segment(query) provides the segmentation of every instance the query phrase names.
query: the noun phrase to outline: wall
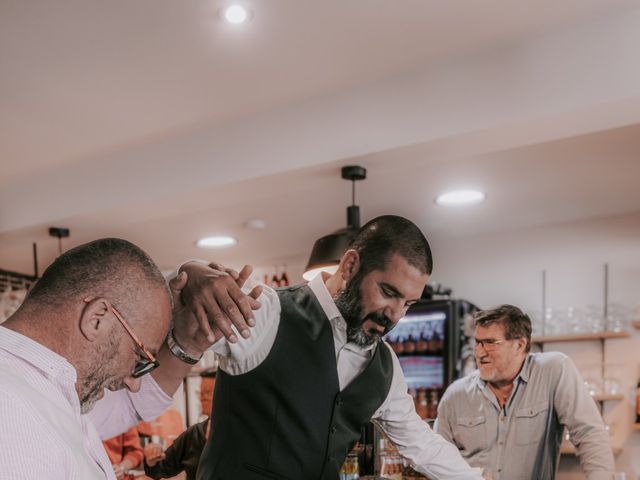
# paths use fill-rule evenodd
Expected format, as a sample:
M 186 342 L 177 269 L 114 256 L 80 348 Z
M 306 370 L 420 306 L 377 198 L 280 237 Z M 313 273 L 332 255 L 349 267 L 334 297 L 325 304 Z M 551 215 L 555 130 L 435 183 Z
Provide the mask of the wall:
M 542 301 L 542 270 L 546 269 L 547 289 L 547 307 L 565 309 L 570 306 L 580 308 L 592 305 L 601 309 L 604 304 L 604 264 L 609 263 L 609 302 L 633 307 L 634 318 L 640 319 L 640 213 L 624 215 L 465 238 L 442 240 L 432 239 L 435 261 L 434 280 L 454 289 L 455 295 L 472 301 L 481 307 L 488 307 L 502 303 L 512 303 L 530 312 L 540 312 Z M 612 444 L 625 447 L 616 458 L 616 469 L 627 472 L 627 479 L 636 479 L 640 471 L 640 432 L 634 432 L 630 427 L 634 419 L 634 389 L 640 373 L 640 332 L 633 330 L 631 338 L 608 340 L 605 345 L 605 364 L 607 375 L 618 377 L 626 397 L 625 401 L 604 403 L 604 420 L 612 426 Z M 600 342 L 546 344 L 545 350 L 560 350 L 570 355 L 584 374 L 589 375 L 599 371 L 602 360 Z M 560 467 L 560 480 L 583 479 L 577 459 L 563 456 Z

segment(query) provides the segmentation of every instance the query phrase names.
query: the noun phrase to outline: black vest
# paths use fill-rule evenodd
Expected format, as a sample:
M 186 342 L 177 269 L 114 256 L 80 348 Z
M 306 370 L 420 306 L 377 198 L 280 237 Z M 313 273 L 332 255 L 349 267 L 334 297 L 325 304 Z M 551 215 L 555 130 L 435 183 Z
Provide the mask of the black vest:
M 387 397 L 393 374 L 392 358 L 388 348 L 380 342 L 365 370 L 340 393 L 336 364 L 334 341 L 331 326 L 315 296 L 306 284 L 278 290 L 281 307 L 281 318 L 274 344 L 266 359 L 256 368 L 244 374 L 234 376 L 218 371 L 215 391 L 211 433 L 202 455 L 198 470 L 197 480 L 338 480 L 338 471 L 346 456 L 360 436 L 361 427 L 367 422 Z

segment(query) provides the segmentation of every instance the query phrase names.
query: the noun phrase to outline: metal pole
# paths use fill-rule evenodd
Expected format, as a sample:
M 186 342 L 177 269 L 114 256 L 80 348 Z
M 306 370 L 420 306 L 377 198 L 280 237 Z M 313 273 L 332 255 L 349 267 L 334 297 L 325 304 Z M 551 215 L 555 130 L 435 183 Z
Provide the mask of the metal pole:
M 605 322 L 606 322 L 608 311 L 608 302 L 609 280 L 609 274 L 608 263 L 604 263 L 604 310 L 603 308 Z
M 541 314 L 542 326 L 542 335 L 546 335 L 546 324 L 545 320 L 546 316 L 546 269 L 542 269 L 542 310 Z
M 603 310 L 605 330 L 606 330 L 608 311 L 608 304 L 609 282 L 609 272 L 608 263 L 604 263 L 604 305 Z M 605 350 L 606 346 L 604 337 L 601 340 L 602 377 L 602 381 L 604 385 L 604 383 L 606 372 L 605 357 Z M 601 404 L 601 413 L 604 408 L 604 404 Z

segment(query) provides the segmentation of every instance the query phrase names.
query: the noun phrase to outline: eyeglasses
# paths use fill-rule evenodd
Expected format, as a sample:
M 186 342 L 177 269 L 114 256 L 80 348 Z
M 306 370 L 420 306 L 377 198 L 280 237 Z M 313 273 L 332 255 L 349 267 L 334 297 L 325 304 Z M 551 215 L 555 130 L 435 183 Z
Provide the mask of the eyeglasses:
M 137 361 L 132 374 L 133 378 L 138 378 L 152 371 L 158 367 L 159 363 L 155 357 L 143 343 L 139 339 L 128 323 L 115 307 L 111 306 L 111 311 L 116 317 L 125 329 L 134 342 L 138 349 L 145 358 Z
M 481 347 L 487 352 L 493 351 L 497 349 L 499 345 L 505 343 L 508 339 L 484 339 L 486 340 L 475 339 L 475 344 L 476 342 L 475 348 Z

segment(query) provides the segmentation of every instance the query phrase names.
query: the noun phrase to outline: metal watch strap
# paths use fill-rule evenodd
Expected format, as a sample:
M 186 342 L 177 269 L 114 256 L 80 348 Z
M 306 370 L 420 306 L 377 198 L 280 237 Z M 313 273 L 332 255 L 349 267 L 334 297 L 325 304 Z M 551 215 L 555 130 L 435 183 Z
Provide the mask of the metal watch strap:
M 198 363 L 202 357 L 202 354 L 197 359 L 191 356 L 176 342 L 173 329 L 171 329 L 167 337 L 167 344 L 171 352 L 178 358 L 182 361 L 188 364 L 194 365 Z

